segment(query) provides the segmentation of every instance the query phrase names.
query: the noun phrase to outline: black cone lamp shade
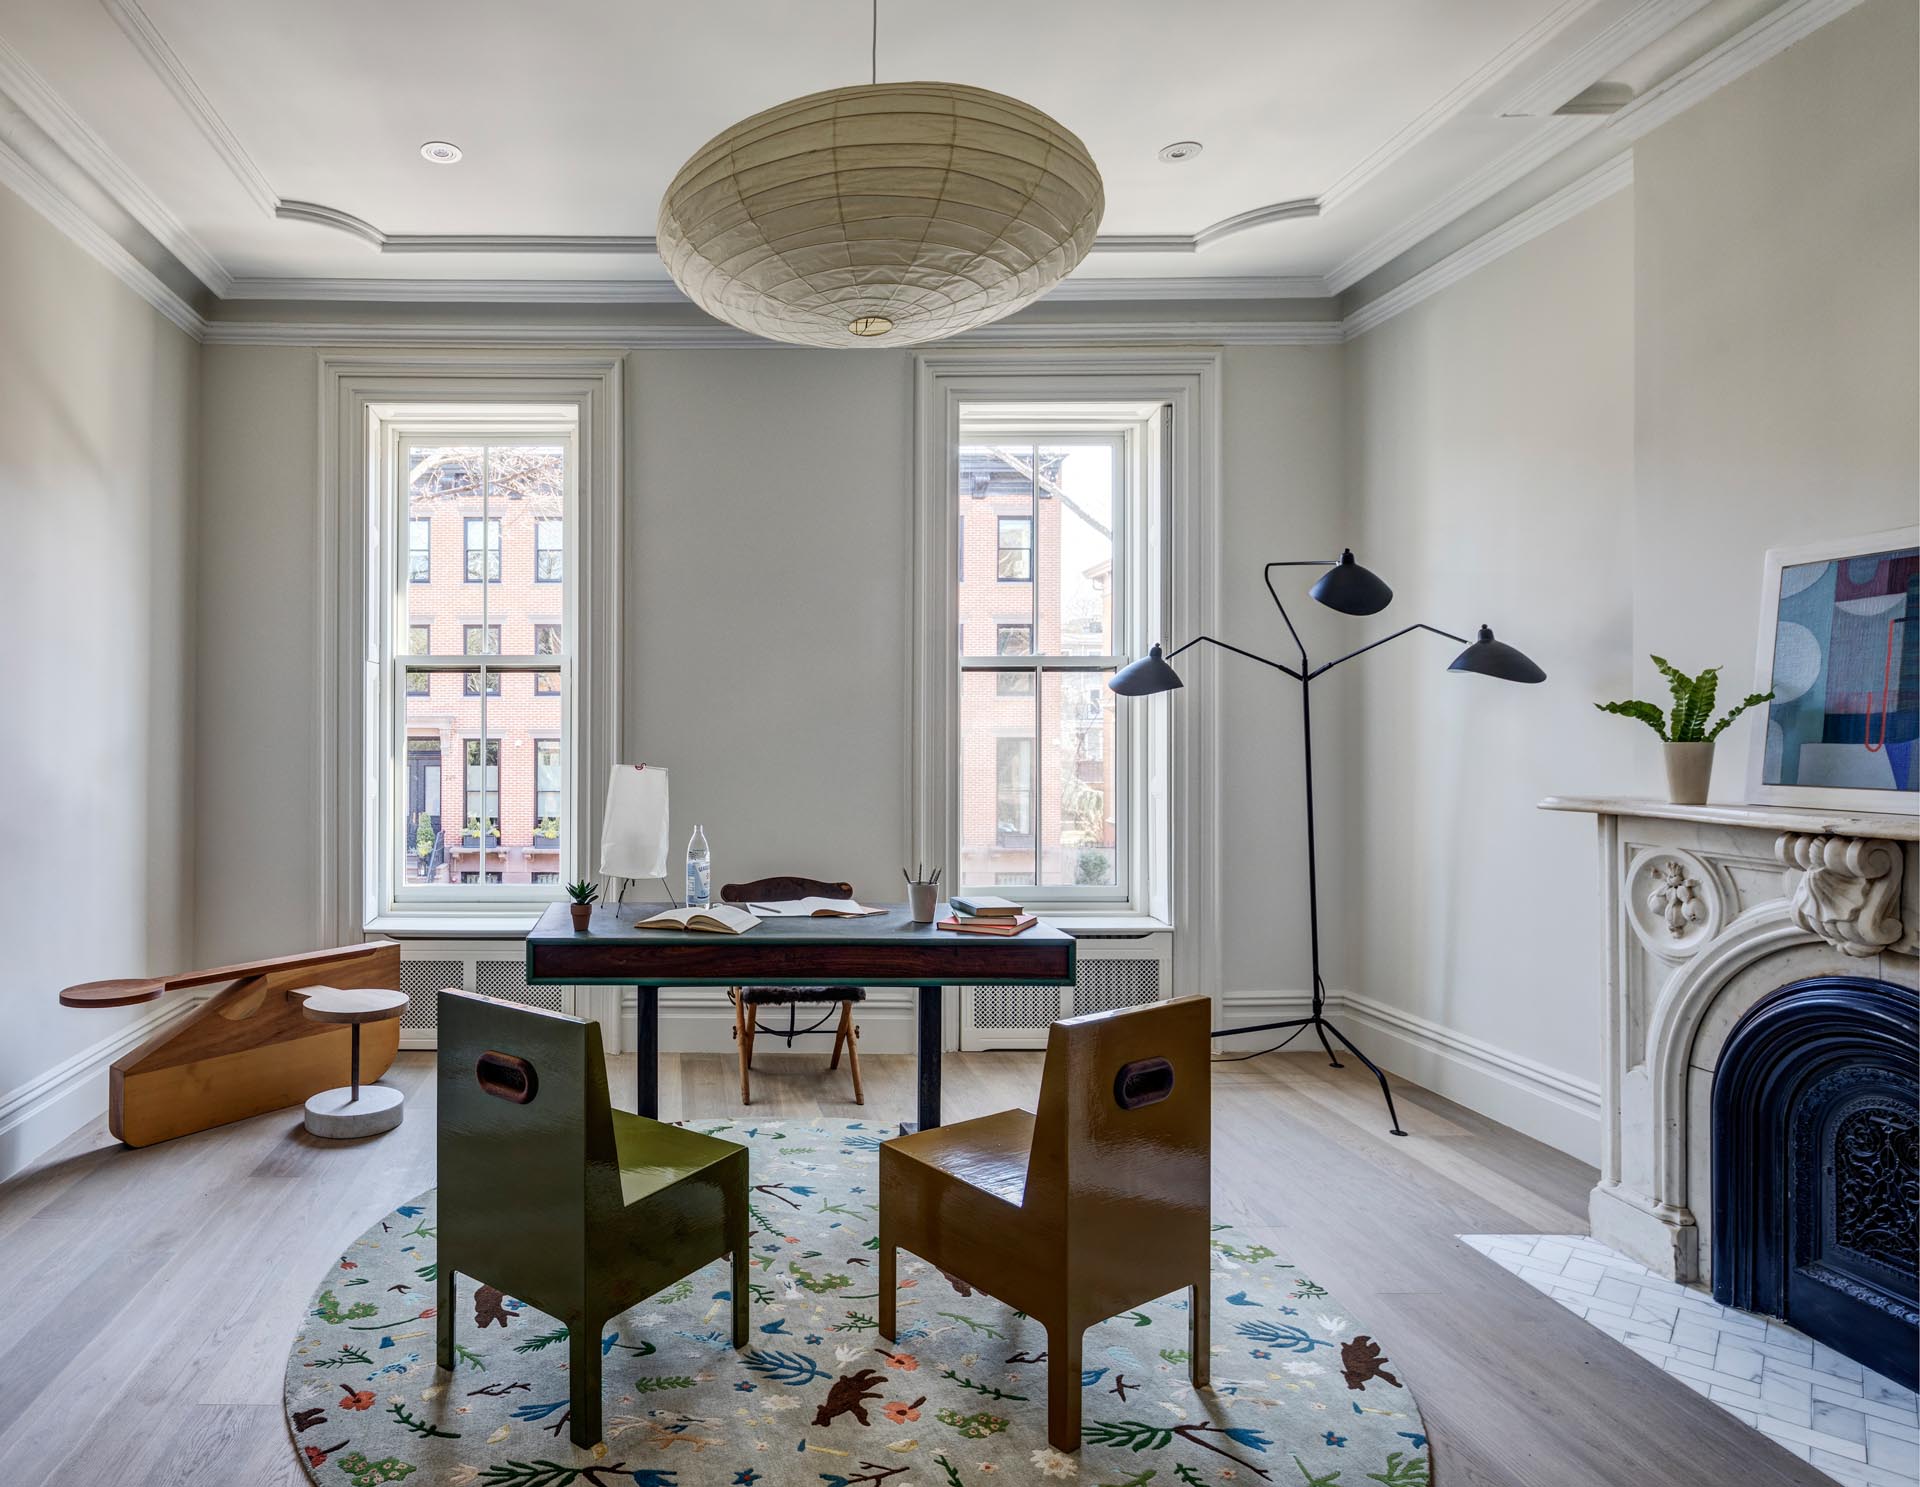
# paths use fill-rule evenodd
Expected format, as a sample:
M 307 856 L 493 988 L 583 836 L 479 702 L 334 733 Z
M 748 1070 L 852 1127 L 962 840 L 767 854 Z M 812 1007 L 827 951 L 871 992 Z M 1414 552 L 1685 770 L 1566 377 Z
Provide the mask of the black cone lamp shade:
M 1311 598 L 1341 613 L 1362 616 L 1378 613 L 1392 601 L 1392 588 L 1375 574 L 1357 563 L 1350 549 L 1344 549 L 1338 562 L 1308 590 Z
M 1154 643 L 1148 656 L 1132 663 L 1119 671 L 1108 682 L 1109 689 L 1118 695 L 1135 696 L 1150 695 L 1181 688 L 1183 684 L 1178 674 L 1164 658 L 1161 645 Z
M 1449 666 L 1450 671 L 1476 673 L 1505 681 L 1521 683 L 1538 683 L 1545 679 L 1545 672 L 1521 651 L 1496 639 L 1490 627 L 1483 625 L 1479 628 L 1477 640 L 1466 648 Z

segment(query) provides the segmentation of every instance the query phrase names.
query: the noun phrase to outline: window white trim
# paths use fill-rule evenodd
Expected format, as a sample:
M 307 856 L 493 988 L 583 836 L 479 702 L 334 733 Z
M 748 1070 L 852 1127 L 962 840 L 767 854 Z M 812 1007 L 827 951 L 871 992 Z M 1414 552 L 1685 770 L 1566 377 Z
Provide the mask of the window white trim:
M 607 778 L 620 753 L 622 361 L 567 352 L 477 351 L 319 354 L 319 481 L 316 612 L 316 768 L 314 773 L 315 943 L 347 943 L 366 932 L 476 935 L 525 933 L 539 905 L 439 906 L 415 915 L 375 902 L 366 857 L 379 835 L 371 829 L 383 760 L 375 758 L 369 719 L 378 717 L 378 597 L 369 583 L 368 546 L 381 540 L 377 525 L 381 453 L 375 436 L 381 406 L 438 407 L 452 416 L 481 404 L 495 417 L 515 408 L 570 406 L 577 421 L 578 572 L 567 573 L 580 620 L 573 644 L 570 822 L 576 863 L 596 862 Z
M 1217 630 L 1221 356 L 1216 352 L 1016 352 L 948 350 L 916 355 L 912 642 L 908 657 L 909 827 L 906 860 L 944 864 L 949 882 L 958 874 L 956 707 L 959 668 L 954 551 L 960 506 L 955 458 L 962 405 L 1045 402 L 1051 405 L 1171 404 L 1174 437 L 1164 460 L 1166 529 L 1161 538 L 1160 611 L 1169 643 Z M 1149 758 L 1144 770 L 1149 806 L 1135 826 L 1150 857 L 1164 865 L 1157 882 L 1137 885 L 1131 913 L 1094 910 L 1101 923 L 1175 927 L 1175 987 L 1219 995 L 1218 692 L 1213 683 L 1216 657 L 1201 647 L 1179 698 L 1145 698 L 1145 707 L 1167 710 L 1165 758 Z M 1090 426 L 1112 411 L 1089 406 Z M 1078 916 L 1064 903 L 1062 920 Z

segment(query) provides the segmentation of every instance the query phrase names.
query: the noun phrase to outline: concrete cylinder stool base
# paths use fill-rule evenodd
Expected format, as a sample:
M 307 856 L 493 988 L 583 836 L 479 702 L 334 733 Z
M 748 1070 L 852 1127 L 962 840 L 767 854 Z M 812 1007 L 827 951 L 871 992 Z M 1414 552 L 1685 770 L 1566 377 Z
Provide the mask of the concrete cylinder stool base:
M 380 989 L 341 989 L 321 987 L 304 989 L 293 994 L 303 996 L 305 1016 L 315 1021 L 350 1025 L 351 1035 L 350 1085 L 314 1094 L 305 1103 L 305 1128 L 314 1136 L 329 1139 L 348 1139 L 380 1134 L 401 1124 L 404 1102 L 402 1092 L 390 1086 L 360 1083 L 360 1028 L 363 1023 L 399 1017 L 408 1000 L 403 992 Z
M 357 1099 L 350 1087 L 329 1089 L 306 1100 L 304 1124 L 308 1132 L 317 1137 L 340 1140 L 374 1135 L 396 1128 L 402 1122 L 404 1097 L 398 1089 L 379 1084 L 360 1086 Z

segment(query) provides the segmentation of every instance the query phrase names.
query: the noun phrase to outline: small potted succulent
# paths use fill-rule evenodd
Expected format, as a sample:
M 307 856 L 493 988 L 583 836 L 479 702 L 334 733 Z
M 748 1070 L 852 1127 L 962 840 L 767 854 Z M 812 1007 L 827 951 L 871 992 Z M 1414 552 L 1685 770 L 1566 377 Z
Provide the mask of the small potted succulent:
M 593 903 L 599 892 L 598 886 L 587 879 L 567 885 L 566 891 L 571 901 L 569 906 L 574 932 L 585 932 L 589 926 Z
M 1662 739 L 1671 803 L 1699 806 L 1707 802 L 1715 740 L 1744 710 L 1773 699 L 1773 691 L 1749 695 L 1708 728 L 1717 693 L 1719 667 L 1708 668 L 1694 678 L 1680 672 L 1658 655 L 1650 658 L 1669 683 L 1673 704 L 1670 721 L 1656 704 L 1637 700 L 1594 704 L 1603 711 L 1646 722 Z

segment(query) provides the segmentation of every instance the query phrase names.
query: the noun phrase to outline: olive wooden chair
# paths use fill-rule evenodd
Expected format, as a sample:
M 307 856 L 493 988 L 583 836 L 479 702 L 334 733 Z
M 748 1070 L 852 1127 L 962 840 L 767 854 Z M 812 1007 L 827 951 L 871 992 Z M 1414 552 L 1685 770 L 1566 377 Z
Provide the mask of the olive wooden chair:
M 606 1321 L 722 1256 L 731 1256 L 732 1345 L 745 1346 L 748 1327 L 748 1153 L 745 1147 L 611 1108 L 598 1024 L 536 1008 L 447 989 L 439 994 L 437 1363 L 454 1367 L 455 1274 L 463 1274 L 564 1322 L 569 1331 L 570 1436 L 575 1445 L 589 1449 L 602 1439 L 601 1330 Z
M 1190 1376 L 1196 1388 L 1208 1384 L 1210 1234 L 1210 1001 L 1197 997 L 1058 1021 L 1050 1029 L 1037 1114 L 1015 1110 L 902 1136 L 880 1145 L 879 1334 L 890 1341 L 897 1337 L 896 1248 L 903 1248 L 1042 1323 L 1047 1333 L 1048 1439 L 1063 1452 L 1080 1446 L 1083 1332 L 1090 1326 L 1183 1287 L 1189 1292 Z
M 853 1007 L 866 999 L 864 987 L 847 986 L 791 987 L 748 986 L 731 988 L 735 1014 L 735 1029 L 742 1104 L 751 1105 L 750 1074 L 755 1041 L 762 1033 L 781 1038 L 790 1049 L 795 1038 L 828 1031 L 829 1015 L 809 1027 L 798 1027 L 798 1009 L 803 1006 L 839 1006 L 829 1070 L 838 1069 L 843 1048 L 847 1055 L 856 1105 L 864 1102 L 857 1047 L 859 1030 L 853 1019 Z M 849 899 L 854 895 L 850 883 L 815 880 L 802 877 L 780 876 L 721 886 L 721 899 L 728 904 L 774 903 L 809 897 Z M 762 1027 L 758 1021 L 761 1007 L 786 1007 L 787 1027 Z

